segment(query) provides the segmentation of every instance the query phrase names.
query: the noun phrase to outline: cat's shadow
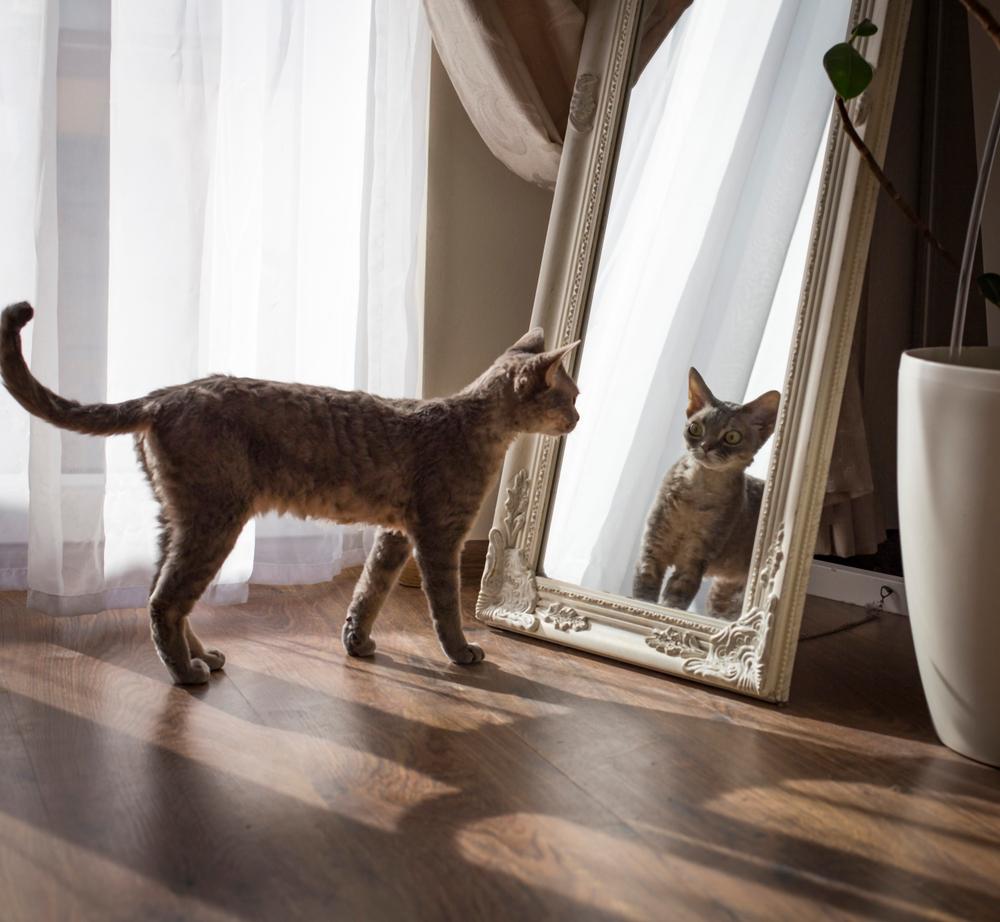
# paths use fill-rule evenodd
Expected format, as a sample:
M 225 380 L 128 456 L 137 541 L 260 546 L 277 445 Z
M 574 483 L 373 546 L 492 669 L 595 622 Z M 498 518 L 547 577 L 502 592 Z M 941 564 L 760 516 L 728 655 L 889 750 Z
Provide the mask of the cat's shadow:
M 160 730 L 151 739 L 128 744 L 146 753 L 139 759 L 155 769 L 145 780 L 164 824 L 163 856 L 151 865 L 121 842 L 90 831 L 87 844 L 126 866 L 137 866 L 178 892 L 189 892 L 186 865 L 169 843 L 182 834 L 178 812 L 197 814 L 199 835 L 209 843 L 247 835 L 260 887 L 284 893 L 285 881 L 260 882 L 269 862 L 292 882 L 310 868 L 289 868 L 284 851 L 303 833 L 317 836 L 317 848 L 347 835 L 361 854 L 380 855 L 380 873 L 400 887 L 422 884 L 412 879 L 413 852 L 434 854 L 437 861 L 491 892 L 519 892 L 524 887 L 502 871 L 486 870 L 463 851 L 462 832 L 523 813 L 575 824 L 583 836 L 636 837 L 667 858 L 709 866 L 714 872 L 757 883 L 761 876 L 761 856 L 797 871 L 782 876 L 782 889 L 810 900 L 820 900 L 843 911 L 879 915 L 887 908 L 877 891 L 842 887 L 836 879 L 894 881 L 917 917 L 928 907 L 976 907 L 987 897 L 973 887 L 942 881 L 790 830 L 764 829 L 718 808 L 728 798 L 752 789 L 781 790 L 821 781 L 826 789 L 844 784 L 918 790 L 921 796 L 945 802 L 958 796 L 983 804 L 993 814 L 1000 802 L 997 774 L 942 754 L 899 757 L 844 749 L 816 735 L 784 733 L 779 725 L 753 726 L 704 709 L 677 711 L 677 697 L 668 712 L 611 696 L 588 695 L 531 677 L 489 660 L 470 669 L 379 650 L 371 660 L 351 660 L 332 652 L 308 655 L 345 671 L 337 691 L 245 666 L 246 650 L 207 685 L 186 690 L 170 686 L 151 652 L 141 660 L 117 658 L 100 632 L 71 635 L 70 647 L 163 682 Z M 374 829 L 339 812 L 339 788 L 327 808 L 311 807 L 240 777 L 236 787 L 223 766 L 208 766 L 158 742 L 185 738 L 195 707 L 223 711 L 238 734 L 239 722 L 311 738 L 375 757 L 384 767 L 376 777 L 395 767 L 439 783 L 442 792 L 423 797 L 399 812 L 391 830 Z M 68 722 L 67 739 L 94 739 L 93 764 L 86 755 L 67 784 L 86 787 L 88 773 L 100 773 L 108 730 L 58 710 L 38 717 L 61 726 Z M 443 719 L 420 720 L 389 709 L 404 699 L 384 692 L 385 684 L 442 701 Z M 931 828 L 908 816 L 880 815 L 903 832 L 948 835 L 971 846 L 1000 846 L 971 834 Z M 469 703 L 489 713 L 489 719 L 456 722 L 447 718 L 449 705 Z M 228 910 L 242 907 L 237 890 L 223 888 L 209 898 Z M 77 823 L 62 827 L 52 820 L 49 831 L 77 842 L 81 834 Z M 263 806 L 272 830 L 256 824 L 253 803 Z M 723 750 L 733 755 L 714 764 L 696 754 Z M 583 907 L 566 898 L 561 914 L 580 917 Z M 659 765 L 637 756 L 648 749 L 662 759 Z M 699 688 L 699 694 L 732 698 L 727 692 Z M 239 829 L 248 810 L 252 823 L 245 834 Z M 262 918 L 276 907 L 262 899 Z M 684 809 L 658 806 L 683 799 Z M 472 902 L 463 910 L 477 914 L 483 907 Z M 616 674 L 627 677 L 634 669 L 616 666 Z M 610 918 L 587 906 L 587 917 Z M 89 814 L 84 829 L 99 820 Z
M 504 709 L 502 718 L 468 729 L 421 723 L 366 703 L 334 699 L 305 685 L 238 667 L 238 684 L 254 683 L 254 699 L 288 702 L 278 709 L 257 715 L 256 720 L 271 729 L 302 733 L 301 712 L 337 713 L 333 719 L 309 720 L 310 732 L 337 745 L 351 746 L 457 789 L 416 803 L 397 820 L 397 833 L 424 838 L 428 829 L 440 829 L 443 815 L 451 832 L 429 844 L 462 861 L 456 833 L 514 811 L 509 793 L 516 792 L 516 812 L 565 818 L 568 800 L 555 794 L 558 788 L 582 783 L 588 807 L 570 810 L 572 821 L 606 835 L 613 819 L 639 820 L 648 841 L 676 856 L 749 881 L 759 879 L 762 835 L 769 855 L 806 872 L 782 878 L 785 889 L 856 913 L 885 909 L 859 890 L 849 893 L 837 884 L 826 885 L 815 875 L 860 880 L 891 879 L 920 906 L 919 894 L 935 894 L 930 905 L 977 906 L 986 894 L 832 846 L 795 832 L 766 832 L 716 809 L 728 796 L 752 789 L 771 790 L 815 782 L 831 785 L 884 785 L 898 790 L 917 789 L 924 796 L 946 802 L 958 795 L 1000 807 L 1000 783 L 990 770 L 948 758 L 898 757 L 853 752 L 847 760 L 842 749 L 817 737 L 805 738 L 725 721 L 588 697 L 513 672 L 487 660 L 474 669 L 428 665 L 378 652 L 374 659 L 352 667 L 378 670 L 380 681 L 389 680 L 415 690 L 453 698 L 457 688 L 547 705 L 546 713 L 526 716 Z M 701 741 L 716 749 L 723 733 L 734 756 L 729 766 L 703 769 L 697 785 L 671 771 L 669 758 L 657 777 L 633 765 L 591 729 L 596 727 L 664 746 L 666 721 L 671 739 L 696 752 Z M 484 776 L 503 775 L 511 791 L 484 795 L 478 771 L 457 779 L 449 752 L 462 761 L 474 747 L 490 770 Z M 686 830 L 701 829 L 701 836 L 676 836 L 668 825 L 671 816 L 642 808 L 659 797 L 671 799 L 688 796 Z M 882 820 L 897 823 L 901 832 L 946 834 L 973 846 L 999 848 L 1000 839 L 947 831 L 902 817 L 882 815 Z M 510 753 L 514 739 L 529 746 L 548 763 L 543 769 L 523 767 Z M 400 746 L 399 739 L 416 740 L 413 745 Z

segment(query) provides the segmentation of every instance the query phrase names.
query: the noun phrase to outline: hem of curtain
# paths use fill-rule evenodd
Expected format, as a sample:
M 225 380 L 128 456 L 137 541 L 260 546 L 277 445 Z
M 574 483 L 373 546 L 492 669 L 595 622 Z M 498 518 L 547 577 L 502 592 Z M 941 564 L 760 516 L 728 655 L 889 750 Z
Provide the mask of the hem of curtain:
M 368 554 L 364 547 L 341 555 L 332 565 L 328 562 L 309 565 L 294 565 L 263 563 L 255 562 L 250 578 L 250 583 L 264 585 L 310 585 L 329 581 L 346 568 L 363 564 Z
M 27 588 L 26 570 L 0 571 L 0 587 L 8 591 L 27 591 L 27 608 L 58 617 L 91 614 L 108 610 L 145 608 L 148 601 L 149 587 L 118 587 L 88 594 L 63 596 Z M 245 582 L 211 585 L 198 601 L 208 604 L 220 606 L 243 604 L 248 600 L 250 584 L 291 586 L 316 584 L 329 581 L 344 569 L 364 564 L 367 552 L 363 547 L 355 551 L 342 555 L 332 567 L 329 562 L 312 565 L 255 564 L 249 580 Z
M 27 590 L 27 568 L 0 568 L 0 591 L 23 591 Z
M 98 613 L 107 610 L 145 608 L 149 597 L 149 587 L 118 587 L 93 593 L 73 596 L 61 596 L 29 588 L 27 596 L 27 608 L 58 617 Z M 245 603 L 248 598 L 248 584 L 243 582 L 235 584 L 223 584 L 210 586 L 199 600 L 208 604 L 225 606 Z

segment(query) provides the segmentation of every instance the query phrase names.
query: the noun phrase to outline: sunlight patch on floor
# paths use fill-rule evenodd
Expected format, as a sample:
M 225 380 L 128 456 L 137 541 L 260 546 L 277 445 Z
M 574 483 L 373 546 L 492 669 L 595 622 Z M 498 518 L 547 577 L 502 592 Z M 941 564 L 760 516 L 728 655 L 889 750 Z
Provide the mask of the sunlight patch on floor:
M 854 782 L 820 778 L 786 780 L 772 786 L 733 790 L 705 805 L 719 816 L 780 836 L 800 839 L 803 849 L 820 848 L 848 854 L 885 868 L 886 872 L 917 876 L 930 886 L 951 881 L 948 866 L 1000 869 L 1000 836 L 986 832 L 974 835 L 962 830 L 963 818 L 930 791 L 914 792 L 867 782 Z M 939 853 L 943 859 L 939 864 L 928 863 L 928 854 Z M 902 904 L 913 908 L 901 894 Z
M 224 711 L 221 684 L 194 694 L 116 665 L 76 653 L 72 662 L 63 658 L 64 649 L 47 644 L 38 646 L 30 669 L 20 660 L 0 653 L 0 672 L 7 690 L 95 725 L 95 738 L 104 728 L 143 744 L 157 747 L 218 772 L 228 774 L 314 807 L 326 809 L 382 831 L 394 831 L 401 818 L 421 802 L 455 792 L 454 788 L 401 763 L 341 743 L 304 732 L 268 726 Z M 333 776 L 338 780 L 334 794 L 325 791 L 326 781 Z M 377 787 L 377 796 L 366 794 Z M 58 748 L 58 739 L 48 744 Z

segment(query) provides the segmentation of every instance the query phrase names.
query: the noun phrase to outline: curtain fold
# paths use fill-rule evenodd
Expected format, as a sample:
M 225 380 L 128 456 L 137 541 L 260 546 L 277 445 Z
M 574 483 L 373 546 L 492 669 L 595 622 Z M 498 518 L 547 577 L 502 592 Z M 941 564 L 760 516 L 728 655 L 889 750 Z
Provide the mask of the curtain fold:
M 99 2 L 77 6 L 39 0 L 0 12 L 3 107 L 15 115 L 4 122 L 2 191 L 18 201 L 0 242 L 37 261 L 36 279 L 11 260 L 0 264 L 5 301 L 31 298 L 38 307 L 28 347 L 32 369 L 40 378 L 76 399 L 119 401 L 165 385 L 216 372 L 371 390 L 391 396 L 416 395 L 430 38 L 419 0 L 369 0 L 343 5 L 317 0 L 169 0 L 153 4 Z M 145 604 L 156 553 L 156 507 L 127 436 L 102 440 L 67 434 L 32 419 L 30 445 L 23 413 L 4 393 L 0 419 L 16 436 L 0 457 L 0 578 L 2 587 L 28 586 L 30 606 L 63 614 Z M 249 524 L 205 597 L 217 603 L 243 601 L 248 582 L 301 583 L 321 581 L 364 558 L 365 534 L 355 527 L 267 516 Z
M 864 420 L 857 348 L 852 351 L 840 412 L 815 550 L 817 554 L 845 557 L 874 553 L 886 536 L 882 513 L 873 478 L 868 440 Z
M 587 0 L 424 0 L 434 43 L 465 110 L 492 153 L 518 176 L 544 188 L 554 188 L 578 64 L 588 4 Z M 643 6 L 637 67 L 643 67 L 692 0 L 652 0 Z

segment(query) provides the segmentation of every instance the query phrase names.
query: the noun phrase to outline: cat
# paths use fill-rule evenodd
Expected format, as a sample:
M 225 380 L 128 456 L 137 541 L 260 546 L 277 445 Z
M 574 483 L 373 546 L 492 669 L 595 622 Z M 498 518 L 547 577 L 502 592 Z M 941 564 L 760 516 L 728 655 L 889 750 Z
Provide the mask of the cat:
M 544 352 L 544 331 L 535 327 L 499 356 L 481 376 L 456 395 L 441 399 L 387 399 L 362 392 L 215 375 L 120 403 L 82 405 L 53 393 L 33 377 L 22 357 L 20 331 L 33 318 L 33 307 L 24 302 L 6 307 L 0 322 L 0 371 L 9 392 L 29 412 L 61 428 L 93 435 L 133 433 L 138 458 L 160 507 L 159 557 L 148 606 L 155 649 L 176 684 L 202 684 L 226 662 L 220 650 L 206 648 L 190 627 L 188 615 L 227 556 L 248 519 L 266 511 L 380 526 L 347 612 L 341 640 L 349 656 L 370 656 L 376 651 L 371 628 L 413 547 L 439 642 L 446 655 L 458 665 L 482 661 L 483 649 L 464 638 L 459 590 L 459 556 L 463 541 L 514 437 L 522 432 L 560 436 L 571 432 L 579 418 L 575 405 L 578 389 L 561 363 L 577 343 Z
M 780 398 L 778 391 L 769 391 L 744 406 L 718 400 L 694 367 L 689 374 L 685 454 L 667 471 L 648 515 L 633 584 L 633 594 L 637 599 L 657 602 L 676 609 L 687 610 L 700 588 L 704 576 L 713 578 L 707 602 L 708 614 L 730 620 L 740 615 L 764 487 L 764 482 L 744 472 L 774 430 Z M 674 569 L 664 585 L 663 578 L 669 566 Z

